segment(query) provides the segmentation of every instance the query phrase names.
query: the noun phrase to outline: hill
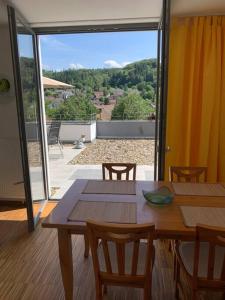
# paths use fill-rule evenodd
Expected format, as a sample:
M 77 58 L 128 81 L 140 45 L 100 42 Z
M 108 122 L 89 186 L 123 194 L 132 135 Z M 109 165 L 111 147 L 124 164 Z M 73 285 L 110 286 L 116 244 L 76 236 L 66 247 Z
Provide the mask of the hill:
M 94 91 L 103 91 L 106 93 L 112 89 L 118 88 L 126 91 L 130 89 L 134 90 L 138 90 L 143 98 L 154 102 L 155 95 L 157 75 L 157 63 L 156 59 L 146 59 L 126 65 L 124 68 L 118 69 L 114 68 L 108 69 L 81 69 L 77 70 L 73 69 L 69 69 L 57 72 L 58 71 L 50 71 L 44 70 L 43 73 L 44 76 L 64 82 L 70 84 L 74 85 L 76 89 L 83 91 L 87 94 L 93 94 Z

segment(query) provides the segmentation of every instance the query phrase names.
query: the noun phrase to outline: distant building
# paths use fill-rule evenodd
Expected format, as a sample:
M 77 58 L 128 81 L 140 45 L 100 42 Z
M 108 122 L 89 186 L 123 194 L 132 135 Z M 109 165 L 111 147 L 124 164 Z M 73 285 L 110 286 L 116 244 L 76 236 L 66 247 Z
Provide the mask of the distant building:
M 113 96 L 116 97 L 116 98 L 124 95 L 124 90 L 120 89 L 117 89 L 113 91 Z
M 95 91 L 94 94 L 94 100 L 98 100 L 105 95 L 104 94 L 102 91 Z

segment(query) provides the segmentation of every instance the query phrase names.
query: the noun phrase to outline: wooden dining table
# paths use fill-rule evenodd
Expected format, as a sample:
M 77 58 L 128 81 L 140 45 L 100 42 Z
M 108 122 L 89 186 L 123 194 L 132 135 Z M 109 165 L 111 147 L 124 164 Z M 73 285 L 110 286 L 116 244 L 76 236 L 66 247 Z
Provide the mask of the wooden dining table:
M 86 232 L 86 223 L 79 221 L 70 221 L 69 217 L 75 206 L 78 201 L 93 201 L 122 202 L 136 203 L 136 224 L 151 223 L 155 223 L 156 234 L 155 239 L 166 239 L 193 240 L 195 237 L 195 228 L 186 227 L 179 207 L 185 205 L 189 206 L 216 207 L 225 207 L 225 197 L 203 196 L 195 196 L 175 195 L 172 203 L 168 205 L 155 205 L 147 203 L 143 195 L 142 191 L 152 191 L 160 187 L 165 186 L 174 192 L 172 184 L 168 182 L 144 181 L 134 181 L 136 194 L 121 194 L 83 193 L 88 181 L 89 180 L 80 179 L 75 181 L 67 192 L 47 218 L 43 221 L 42 226 L 46 228 L 56 228 L 58 231 L 58 237 L 59 255 L 61 271 L 65 294 L 65 299 L 69 300 L 73 298 L 73 262 L 72 255 L 71 234 L 78 234 L 84 235 Z

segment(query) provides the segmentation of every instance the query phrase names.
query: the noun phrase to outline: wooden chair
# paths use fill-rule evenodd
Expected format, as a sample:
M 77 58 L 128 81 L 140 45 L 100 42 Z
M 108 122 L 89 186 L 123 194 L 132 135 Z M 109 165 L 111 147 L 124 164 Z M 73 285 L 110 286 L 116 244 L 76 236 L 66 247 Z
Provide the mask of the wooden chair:
M 116 174 L 116 180 L 122 180 L 122 175 L 125 174 L 125 180 L 130 180 L 130 173 L 132 176 L 131 180 L 135 180 L 136 178 L 136 164 L 132 163 L 104 163 L 103 162 L 102 167 L 103 180 L 107 180 L 108 177 L 110 179 L 108 180 L 113 180 L 113 174 Z M 85 233 L 84 237 L 85 245 L 84 257 L 87 258 L 89 254 L 89 242 L 87 237 Z M 106 174 L 106 171 L 108 171 L 108 174 Z
M 173 181 L 180 182 L 205 182 L 207 178 L 207 167 L 181 167 L 171 166 L 170 169 L 170 181 L 175 182 Z
M 125 174 L 125 180 L 132 180 L 136 180 L 136 164 L 132 163 L 104 163 L 103 162 L 102 167 L 103 180 L 106 180 L 106 171 L 107 169 L 108 173 L 109 180 L 113 180 L 113 174 L 117 175 L 116 176 L 116 180 L 122 180 L 122 175 Z M 131 179 L 130 179 L 130 175 L 133 170 L 133 173 Z
M 171 166 L 169 170 L 170 172 L 169 176 L 171 182 L 191 182 L 196 183 L 201 182 L 205 182 L 207 178 L 207 167 L 185 167 L 175 166 Z M 175 248 L 175 241 L 171 240 L 169 244 L 169 251 L 172 251 L 173 255 L 174 265 L 174 280 L 176 275 L 176 273 L 175 275 L 176 269 L 176 265 Z
M 96 292 L 96 300 L 101 300 L 103 296 L 102 289 L 103 285 L 105 292 L 108 285 L 117 286 L 124 286 L 140 288 L 144 288 L 144 300 L 151 299 L 151 291 L 152 271 L 154 260 L 154 250 L 153 241 L 155 233 L 155 226 L 152 224 L 132 225 L 99 223 L 91 221 L 87 221 L 87 226 L 92 255 L 95 276 Z M 141 239 L 146 239 L 146 241 L 142 243 Z
M 180 271 L 183 271 L 187 278 L 188 286 L 190 286 L 191 294 L 191 299 L 194 300 L 198 299 L 199 290 L 210 290 L 223 292 L 223 299 L 225 299 L 225 228 L 210 227 L 202 225 L 198 225 L 196 228 L 196 238 L 195 242 L 177 242 L 176 244 L 175 251 L 177 259 L 176 286 L 176 295 L 179 299 L 180 292 L 184 298 L 185 294 L 184 289 L 180 279 Z

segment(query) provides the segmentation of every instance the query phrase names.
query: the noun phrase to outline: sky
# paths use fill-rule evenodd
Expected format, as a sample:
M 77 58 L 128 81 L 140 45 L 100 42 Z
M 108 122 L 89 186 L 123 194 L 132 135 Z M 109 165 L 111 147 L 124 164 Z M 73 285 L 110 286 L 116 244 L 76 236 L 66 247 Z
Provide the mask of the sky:
M 66 34 L 45 35 L 40 37 L 41 53 L 42 65 L 44 69 L 60 71 L 71 68 L 73 69 L 92 68 L 108 68 L 112 67 L 117 68 L 121 68 L 130 63 L 144 59 L 151 58 L 156 58 L 157 54 L 157 31 L 136 31 L 134 32 L 121 32 L 99 33 Z M 22 44 L 25 45 L 24 46 L 21 52 L 26 56 L 30 55 L 29 42 L 25 38 Z

